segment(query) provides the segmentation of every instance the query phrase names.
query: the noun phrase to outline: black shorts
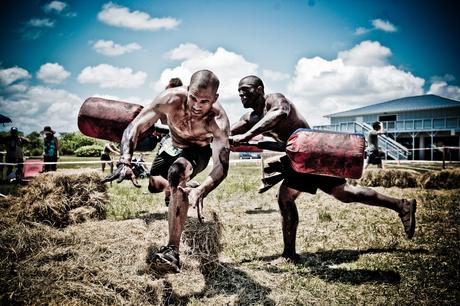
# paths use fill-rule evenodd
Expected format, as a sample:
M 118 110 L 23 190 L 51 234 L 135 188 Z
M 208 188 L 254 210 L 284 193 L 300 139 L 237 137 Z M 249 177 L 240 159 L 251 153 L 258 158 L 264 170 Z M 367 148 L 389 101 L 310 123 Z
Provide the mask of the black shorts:
M 328 176 L 301 173 L 294 171 L 290 165 L 288 158 L 286 157 L 282 158 L 285 178 L 283 182 L 286 186 L 303 192 L 307 192 L 315 195 L 318 188 L 328 194 L 332 193 L 332 189 L 338 186 L 345 184 L 346 180 L 343 178 Z
M 153 162 L 150 172 L 150 176 L 161 176 L 166 179 L 167 179 L 169 167 L 180 157 L 184 157 L 186 159 L 192 164 L 193 170 L 191 178 L 195 176 L 206 168 L 212 155 L 212 151 L 210 145 L 202 147 L 189 147 L 181 150 L 183 151 L 175 156 L 171 156 L 166 152 L 162 152 L 158 153 Z
M 101 154 L 101 156 L 100 160 L 103 161 L 111 161 L 110 155 L 108 154 Z
M 376 165 L 380 165 L 382 164 L 381 153 L 380 154 L 379 150 L 372 150 L 369 155 L 368 159 L 368 163 L 371 164 Z

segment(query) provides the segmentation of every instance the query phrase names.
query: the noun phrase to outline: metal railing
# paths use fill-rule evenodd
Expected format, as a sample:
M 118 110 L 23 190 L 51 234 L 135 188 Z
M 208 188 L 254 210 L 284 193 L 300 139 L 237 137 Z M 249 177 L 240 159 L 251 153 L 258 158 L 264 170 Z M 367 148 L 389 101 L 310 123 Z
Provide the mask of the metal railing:
M 391 138 L 385 135 L 379 135 L 379 147 L 383 148 L 386 156 L 396 160 L 407 160 L 411 153 L 407 148 Z M 342 123 L 339 125 L 334 125 L 314 126 L 315 129 L 327 130 L 331 130 L 335 131 L 361 133 L 367 135 L 372 128 L 369 124 L 362 122 L 350 122 Z

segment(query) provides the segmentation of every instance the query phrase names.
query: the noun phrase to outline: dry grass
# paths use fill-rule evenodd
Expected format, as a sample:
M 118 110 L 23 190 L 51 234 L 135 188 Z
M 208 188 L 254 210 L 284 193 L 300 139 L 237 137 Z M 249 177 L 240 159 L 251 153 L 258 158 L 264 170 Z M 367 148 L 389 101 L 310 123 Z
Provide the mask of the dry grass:
M 247 164 L 232 167 L 228 178 L 205 201 L 205 222 L 202 226 L 194 216 L 196 212 L 191 208 L 182 239 L 181 256 L 183 266 L 181 274 L 158 275 L 145 263 L 149 250 L 156 250 L 167 241 L 167 217 L 162 194 L 145 194 L 147 181 L 142 181 L 143 189 L 135 189 L 127 182 L 109 187 L 110 199 L 107 209 L 107 220 L 95 221 L 55 228 L 26 217 L 0 222 L 0 304 L 71 305 L 329 305 L 345 304 L 406 305 L 447 305 L 458 304 L 460 219 L 458 208 L 458 189 L 428 190 L 418 188 L 374 187 L 378 191 L 395 197 L 414 198 L 418 200 L 417 219 L 418 225 L 414 239 L 410 241 L 404 239 L 401 223 L 393 211 L 357 204 L 344 204 L 321 192 L 315 195 L 303 194 L 296 200 L 300 218 L 297 239 L 297 248 L 302 258 L 298 264 L 273 262 L 282 251 L 281 227 L 276 198 L 276 187 L 261 195 L 257 193 L 260 166 Z M 0 209 L 3 213 L 10 204 L 0 200 Z

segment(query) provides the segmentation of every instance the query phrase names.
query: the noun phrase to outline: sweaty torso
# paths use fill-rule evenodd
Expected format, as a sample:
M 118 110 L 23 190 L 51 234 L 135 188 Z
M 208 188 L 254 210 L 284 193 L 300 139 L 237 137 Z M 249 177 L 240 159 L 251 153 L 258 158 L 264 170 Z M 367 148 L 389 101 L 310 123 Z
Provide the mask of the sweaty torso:
M 209 114 L 202 118 L 197 118 L 191 115 L 190 111 L 188 111 L 186 101 L 186 96 L 172 105 L 172 109 L 167 115 L 167 120 L 172 140 L 175 145 L 182 148 L 193 146 L 199 146 L 201 147 L 210 144 L 212 141 L 212 133 L 210 130 L 210 122 L 214 119 L 215 113 L 212 109 Z
M 272 137 L 277 141 L 286 142 L 293 132 L 300 128 L 310 128 L 307 122 L 292 103 L 283 96 L 284 100 L 283 99 L 284 103 L 288 103 L 290 107 L 287 117 L 283 119 L 274 127 L 269 131 L 262 134 Z M 264 111 L 264 117 L 269 110 L 277 104 L 278 99 L 280 99 L 280 95 L 276 94 L 270 94 L 266 96 L 266 105 Z

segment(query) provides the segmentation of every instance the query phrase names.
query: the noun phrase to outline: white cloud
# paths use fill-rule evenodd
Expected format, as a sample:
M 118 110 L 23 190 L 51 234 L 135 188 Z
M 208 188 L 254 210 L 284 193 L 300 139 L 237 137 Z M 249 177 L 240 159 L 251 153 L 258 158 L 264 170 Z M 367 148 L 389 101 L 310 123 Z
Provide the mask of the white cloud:
M 165 69 L 161 74 L 159 79 L 151 84 L 156 94 L 162 91 L 172 77 L 179 77 L 186 86 L 189 84 L 190 78 L 193 73 L 199 70 L 208 69 L 214 72 L 220 80 L 219 92 L 219 101 L 224 107 L 229 117 L 231 122 L 237 120 L 245 111 L 241 105 L 237 91 L 238 83 L 242 77 L 252 74 L 257 75 L 258 65 L 248 61 L 241 55 L 227 50 L 221 47 L 217 48 L 214 52 L 202 49 L 197 45 L 190 43 L 184 43 L 166 53 L 165 58 L 173 60 L 182 60 L 176 67 Z
M 44 11 L 48 13 L 54 11 L 58 13 L 62 12 L 67 6 L 67 3 L 59 1 L 51 1 L 51 2 L 46 4 L 44 7 Z
M 29 20 L 27 24 L 29 27 L 42 28 L 49 28 L 54 27 L 54 20 L 51 20 L 47 18 L 40 19 L 36 18 L 32 18 L 34 19 Z
M 339 52 L 337 59 L 327 60 L 319 57 L 309 58 L 301 58 L 297 63 L 294 74 L 288 85 L 286 96 L 291 99 L 293 103 L 297 105 L 301 112 L 311 124 L 327 124 L 327 120 L 321 117 L 327 114 L 333 113 L 402 97 L 423 94 L 424 80 L 387 63 L 387 58 L 392 51 L 376 42 L 363 42 L 349 50 Z
M 0 70 L 0 84 L 4 87 L 9 86 L 15 82 L 24 80 L 32 78 L 28 71 L 22 68 L 16 66 L 11 68 L 3 69 Z
M 130 68 L 127 67 L 123 68 L 116 67 L 106 64 L 101 64 L 95 67 L 89 66 L 84 68 L 80 73 L 77 80 L 81 83 L 86 84 L 90 83 L 94 84 L 98 84 L 102 88 L 137 88 L 144 84 L 147 77 L 146 73 L 141 71 L 135 72 Z
M 277 82 L 277 81 L 281 81 L 289 79 L 289 74 L 271 70 L 267 69 L 265 69 L 264 71 L 263 69 L 262 76 L 263 80 L 267 80 L 266 79 Z
M 46 83 L 55 84 L 59 84 L 61 83 L 70 76 L 70 72 L 66 71 L 63 66 L 57 63 L 47 63 L 43 65 L 42 65 L 37 73 L 37 78 L 41 80 Z
M 238 83 L 241 78 L 249 74 L 256 74 L 257 70 L 257 64 L 248 62 L 243 56 L 227 50 L 221 47 L 217 48 L 216 52 L 211 52 L 204 50 L 193 44 L 183 44 L 167 53 L 167 57 L 171 59 L 179 59 L 183 60 L 180 65 L 174 68 L 169 68 L 163 71 L 160 78 L 155 85 L 155 89 L 159 91 L 163 90 L 166 85 L 171 78 L 176 77 L 181 78 L 184 84 L 188 84 L 191 76 L 194 72 L 203 69 L 208 69 L 214 72 L 220 80 L 220 84 L 219 91 L 221 98 L 235 98 Z
M 165 57 L 172 60 L 181 60 L 193 58 L 197 59 L 200 58 L 204 58 L 208 57 L 212 55 L 212 53 L 208 51 L 202 49 L 196 45 L 192 43 L 183 43 L 185 44 L 181 44 L 176 48 L 166 53 Z
M 167 30 L 176 28 L 181 23 L 176 19 L 171 17 L 159 18 L 153 18 L 147 13 L 139 11 L 130 11 L 129 8 L 118 5 L 111 2 L 105 3 L 102 9 L 98 14 L 98 20 L 106 24 L 113 26 L 127 28 L 134 30 L 147 30 L 154 31 L 162 29 L 166 29 Z
M 372 20 L 372 25 L 373 25 L 375 29 L 381 30 L 387 32 L 396 32 L 397 30 L 396 26 L 394 25 L 390 22 L 386 20 L 379 19 L 376 19 Z
M 371 29 L 368 29 L 364 27 L 358 27 L 355 31 L 355 33 L 353 34 L 358 35 L 362 35 L 367 33 L 371 31 Z
M 365 66 L 381 66 L 385 65 L 389 56 L 391 56 L 391 50 L 383 46 L 378 42 L 372 41 L 364 41 L 349 50 L 339 52 L 338 58 L 343 60 L 346 65 Z
M 64 90 L 59 90 L 41 86 L 28 87 L 24 93 L 11 95 L 7 97 L 0 95 L 0 107 L 3 113 L 12 119 L 14 125 L 27 133 L 42 130 L 45 125 L 51 125 L 53 129 L 59 132 L 77 131 L 77 117 L 80 106 L 83 101 L 80 97 Z
M 142 49 L 142 48 L 139 44 L 135 43 L 131 43 L 126 45 L 123 45 L 117 44 L 110 40 L 98 40 L 98 41 L 94 43 L 92 47 L 99 53 L 109 56 L 117 56 L 132 52 L 138 50 Z
M 428 89 L 428 94 L 433 94 L 460 101 L 460 87 L 451 85 L 448 85 L 447 81 L 438 80 L 432 83 L 429 90 Z
M 372 31 L 379 30 L 386 32 L 397 32 L 397 27 L 390 22 L 386 20 L 378 19 L 373 19 L 375 20 L 371 20 L 372 28 L 359 27 L 355 30 L 354 34 L 357 35 L 363 35 Z

